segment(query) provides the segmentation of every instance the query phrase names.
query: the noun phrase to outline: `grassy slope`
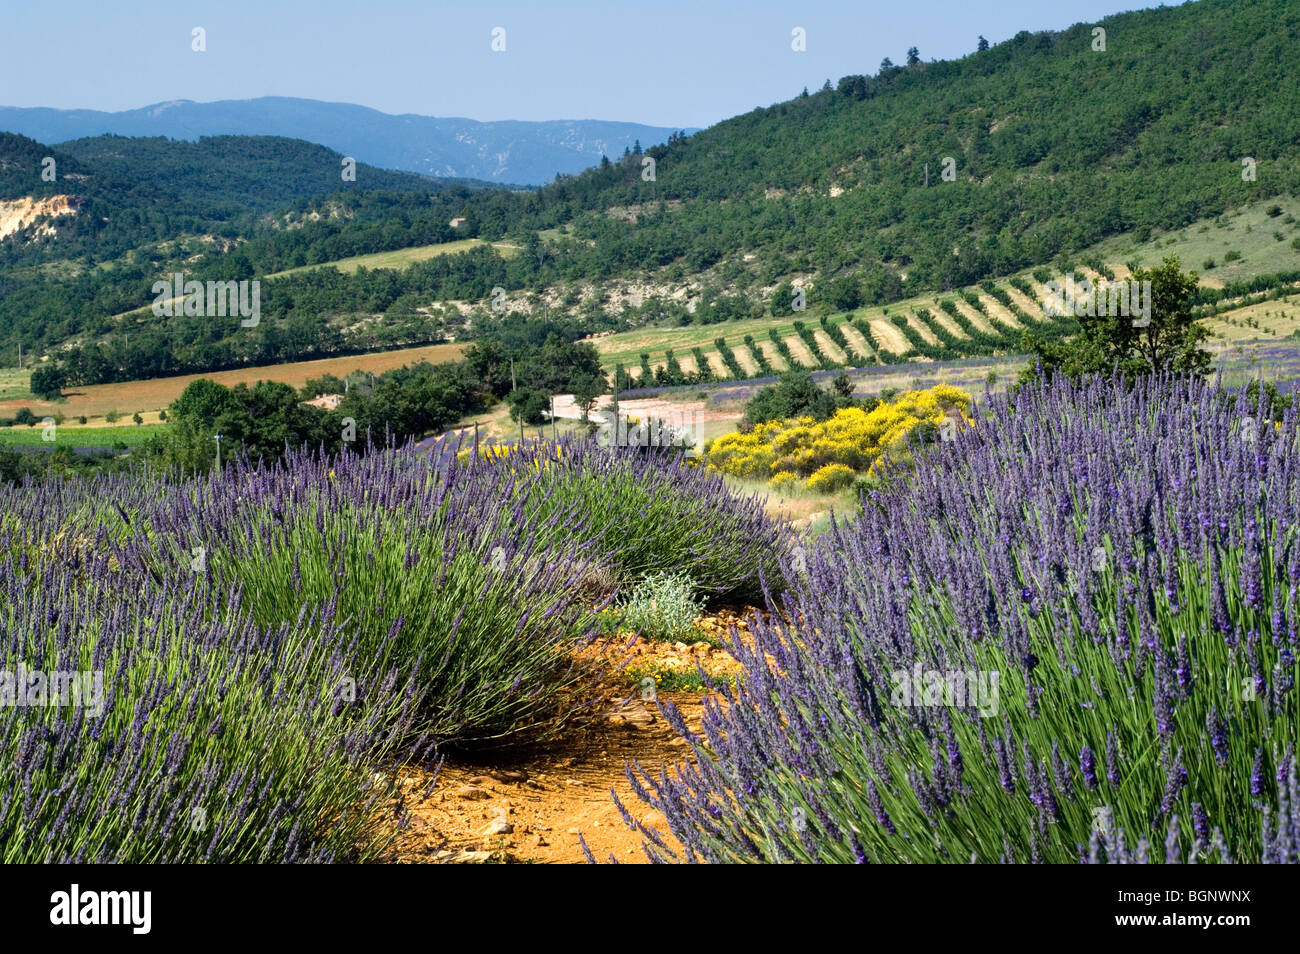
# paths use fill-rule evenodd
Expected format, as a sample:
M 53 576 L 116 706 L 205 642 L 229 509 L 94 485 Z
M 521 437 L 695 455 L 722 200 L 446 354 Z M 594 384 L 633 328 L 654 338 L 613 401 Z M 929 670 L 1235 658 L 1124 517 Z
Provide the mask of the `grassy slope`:
M 403 269 L 413 264 L 443 255 L 459 253 L 487 243 L 480 239 L 471 238 L 462 240 L 375 253 L 290 269 L 264 276 L 269 279 L 327 267 L 333 267 L 344 273 L 352 273 L 363 267 L 370 269 Z M 493 247 L 505 258 L 512 258 L 518 251 L 517 246 L 505 243 L 494 243 Z

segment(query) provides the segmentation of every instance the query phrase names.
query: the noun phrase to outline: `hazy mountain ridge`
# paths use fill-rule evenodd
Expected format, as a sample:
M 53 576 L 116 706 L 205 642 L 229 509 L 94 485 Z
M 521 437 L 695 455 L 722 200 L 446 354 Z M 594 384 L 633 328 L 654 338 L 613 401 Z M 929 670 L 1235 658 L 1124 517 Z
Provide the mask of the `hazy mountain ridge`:
M 631 123 L 596 120 L 514 121 L 481 122 L 471 119 L 430 117 L 413 114 L 391 115 L 364 106 L 285 97 L 198 103 L 186 100 L 163 102 L 120 112 L 73 109 L 0 107 L 0 128 L 50 144 L 100 135 L 155 136 L 192 140 L 212 135 L 272 135 L 318 143 L 374 166 L 443 177 L 473 178 L 502 183 L 533 185 L 551 181 L 556 173 L 573 174 L 598 163 L 603 155 L 615 157 L 639 140 L 644 148 L 665 141 L 674 129 Z

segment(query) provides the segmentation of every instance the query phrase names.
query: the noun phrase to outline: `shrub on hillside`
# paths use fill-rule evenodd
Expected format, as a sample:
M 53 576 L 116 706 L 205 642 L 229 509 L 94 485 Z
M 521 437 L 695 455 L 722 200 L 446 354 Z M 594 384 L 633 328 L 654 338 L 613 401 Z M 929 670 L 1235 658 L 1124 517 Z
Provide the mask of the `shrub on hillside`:
M 763 388 L 745 405 L 745 419 L 747 423 L 755 425 L 771 421 L 810 416 L 816 420 L 822 420 L 834 413 L 838 406 L 835 396 L 818 386 L 807 370 L 793 370 L 783 374 L 778 383 Z

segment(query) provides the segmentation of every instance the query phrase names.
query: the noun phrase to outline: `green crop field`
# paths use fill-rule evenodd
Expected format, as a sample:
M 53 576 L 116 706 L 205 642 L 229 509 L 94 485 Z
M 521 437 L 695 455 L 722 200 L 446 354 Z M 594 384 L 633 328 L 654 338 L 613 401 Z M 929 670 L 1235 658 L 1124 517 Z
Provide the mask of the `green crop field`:
M 1128 278 L 1131 266 L 1148 267 L 1173 254 L 1209 288 L 1222 288 L 1225 283 L 1300 269 L 1300 199 L 1286 198 L 1254 203 L 1168 234 L 1120 236 L 1078 254 L 1068 261 L 955 291 L 824 316 L 809 314 L 670 328 L 645 328 L 593 340 L 608 371 L 621 364 L 634 383 L 646 378 L 645 369 L 688 378 L 706 368 L 714 381 L 737 381 L 776 374 L 792 366 L 808 369 L 867 368 L 903 361 L 934 361 L 1022 353 L 1024 331 L 1050 336 L 1069 335 L 1078 325 L 1070 318 L 1051 318 L 1043 312 L 1047 279 L 1102 279 L 1099 269 L 1116 279 Z M 1257 340 L 1283 339 L 1300 333 L 1300 290 L 1282 288 L 1271 300 L 1220 304 L 1220 312 L 1204 318 L 1214 341 L 1222 346 Z M 650 383 L 680 383 L 658 379 Z
M 701 357 L 717 380 L 739 380 L 776 374 L 793 366 L 812 370 L 873 367 L 905 360 L 941 361 L 971 357 L 1021 353 L 1023 332 L 1028 329 L 1047 334 L 1065 334 L 1074 329 L 1072 319 L 1051 319 L 1042 312 L 1043 288 L 1028 274 L 983 286 L 821 317 L 805 312 L 798 315 L 669 328 L 646 328 L 593 340 L 607 370 L 620 364 L 634 380 L 643 375 L 642 354 L 652 371 L 668 365 L 669 353 L 685 374 L 700 371 Z
M 33 426 L 17 425 L 0 429 L 0 444 L 12 446 L 39 446 L 96 447 L 113 447 L 121 444 L 131 447 L 142 445 L 149 437 L 165 431 L 166 425 L 134 425 L 110 427 L 90 427 L 70 425 L 55 425 L 53 435 L 56 440 L 48 441 L 44 438 L 45 428 L 39 423 Z

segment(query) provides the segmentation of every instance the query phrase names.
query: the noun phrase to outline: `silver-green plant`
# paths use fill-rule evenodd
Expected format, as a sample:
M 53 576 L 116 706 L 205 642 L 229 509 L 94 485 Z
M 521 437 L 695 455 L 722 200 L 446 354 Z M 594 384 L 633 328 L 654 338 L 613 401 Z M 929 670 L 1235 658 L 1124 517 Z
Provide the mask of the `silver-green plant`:
M 633 631 L 645 639 L 668 641 L 682 641 L 699 638 L 695 622 L 703 608 L 703 601 L 697 593 L 697 587 L 688 575 L 681 573 L 656 572 L 642 577 L 624 601 L 620 602 L 620 616 L 623 627 Z

